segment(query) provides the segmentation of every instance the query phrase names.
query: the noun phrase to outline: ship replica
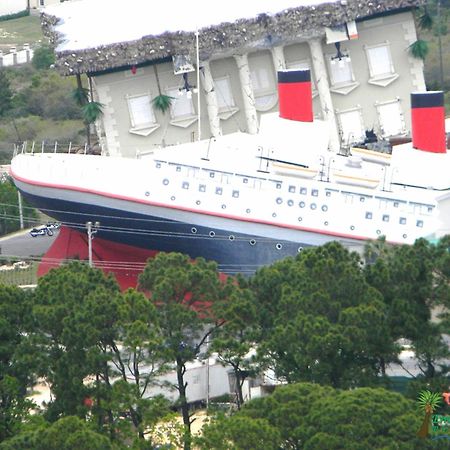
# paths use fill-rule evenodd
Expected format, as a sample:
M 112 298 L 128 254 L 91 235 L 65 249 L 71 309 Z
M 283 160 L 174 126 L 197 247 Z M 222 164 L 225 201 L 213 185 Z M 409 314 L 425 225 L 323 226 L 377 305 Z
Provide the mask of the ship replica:
M 328 124 L 319 120 L 313 120 L 310 72 L 306 70 L 278 71 L 279 113 L 263 115 L 258 135 L 236 133 L 207 140 L 165 147 L 135 159 L 97 155 L 19 151 L 12 160 L 11 174 L 22 195 L 33 205 L 62 224 L 67 247 L 69 230 L 78 230 L 77 252 L 86 247 L 86 223 L 96 224 L 97 259 L 101 259 L 99 247 L 109 248 L 107 257 L 112 264 L 134 255 L 134 261 L 143 261 L 157 251 L 179 252 L 216 261 L 223 273 L 250 273 L 279 259 L 295 255 L 306 247 L 321 245 L 339 239 L 344 245 L 362 247 L 364 242 L 384 236 L 387 242 L 398 244 L 412 244 L 416 239 L 437 237 L 448 229 L 450 217 L 446 204 L 449 191 L 450 159 L 446 149 L 443 92 L 411 93 L 412 142 L 395 146 L 389 154 L 358 146 L 337 154 L 328 150 Z

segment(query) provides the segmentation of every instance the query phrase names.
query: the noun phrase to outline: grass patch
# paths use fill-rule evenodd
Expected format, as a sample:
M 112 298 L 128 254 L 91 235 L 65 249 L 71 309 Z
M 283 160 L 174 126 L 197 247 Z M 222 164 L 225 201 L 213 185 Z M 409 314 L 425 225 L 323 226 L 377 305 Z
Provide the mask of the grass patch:
M 45 39 L 41 29 L 40 18 L 37 16 L 31 15 L 29 16 L 0 22 L 0 48 L 8 49 L 9 46 L 20 46 L 26 43 L 32 44 L 46 40 Z

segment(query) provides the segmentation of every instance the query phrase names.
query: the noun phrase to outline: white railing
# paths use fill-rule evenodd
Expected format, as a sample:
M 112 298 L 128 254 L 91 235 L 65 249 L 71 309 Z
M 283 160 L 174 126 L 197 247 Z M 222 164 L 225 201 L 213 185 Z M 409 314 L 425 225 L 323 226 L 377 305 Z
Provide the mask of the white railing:
M 33 49 L 30 48 L 29 44 L 24 44 L 23 48 L 19 50 L 16 49 L 16 47 L 11 47 L 9 53 L 4 53 L 0 50 L 0 67 L 12 66 L 29 63 L 33 56 Z
M 82 154 L 86 155 L 88 154 L 105 155 L 103 145 L 99 146 L 97 145 L 91 148 L 86 144 L 82 145 L 75 145 L 71 142 L 67 143 L 60 143 L 56 141 L 54 143 L 50 143 L 43 141 L 40 143 L 24 141 L 22 144 L 14 144 L 14 157 L 18 154 L 54 153 L 75 154 Z

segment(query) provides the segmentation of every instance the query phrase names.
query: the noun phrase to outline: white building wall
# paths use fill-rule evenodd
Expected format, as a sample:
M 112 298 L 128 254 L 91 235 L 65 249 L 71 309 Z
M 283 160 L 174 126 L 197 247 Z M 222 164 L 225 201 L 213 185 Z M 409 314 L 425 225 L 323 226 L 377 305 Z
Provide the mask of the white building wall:
M 1 0 L 0 3 L 0 16 L 2 16 L 19 13 L 27 9 L 28 5 L 27 0 Z

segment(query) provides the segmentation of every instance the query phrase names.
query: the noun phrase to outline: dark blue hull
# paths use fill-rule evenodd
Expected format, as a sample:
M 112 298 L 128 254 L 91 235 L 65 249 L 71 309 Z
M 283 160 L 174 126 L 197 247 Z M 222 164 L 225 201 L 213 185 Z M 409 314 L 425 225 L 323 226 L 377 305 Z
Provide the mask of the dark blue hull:
M 100 222 L 97 236 L 106 240 L 151 250 L 170 252 L 174 251 L 187 254 L 193 258 L 200 257 L 217 262 L 221 273 L 239 273 L 250 274 L 261 267 L 288 256 L 294 256 L 304 248 L 314 244 L 302 241 L 278 240 L 257 235 L 238 233 L 232 231 L 199 225 L 195 223 L 170 220 L 137 213 L 93 205 L 37 196 L 28 193 L 22 192 L 27 201 L 48 215 L 68 226 L 79 231 L 86 231 L 86 222 Z

